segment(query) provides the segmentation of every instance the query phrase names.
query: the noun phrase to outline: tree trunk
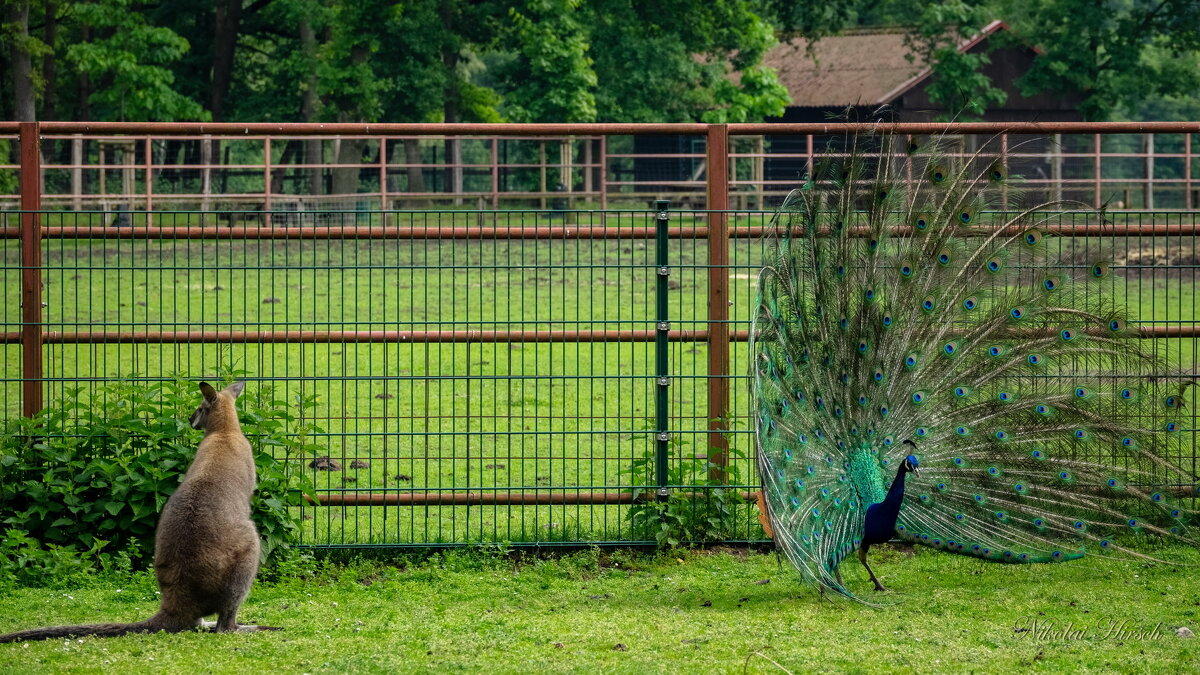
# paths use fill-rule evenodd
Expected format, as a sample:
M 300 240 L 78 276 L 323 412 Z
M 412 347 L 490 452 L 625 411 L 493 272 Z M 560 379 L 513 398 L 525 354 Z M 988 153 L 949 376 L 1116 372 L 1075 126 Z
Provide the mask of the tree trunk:
M 15 46 L 10 49 L 11 63 L 8 69 L 12 76 L 14 97 L 14 114 L 16 121 L 36 121 L 36 101 L 33 77 L 33 68 L 31 54 L 25 49 Z M 30 37 L 28 32 L 30 3 L 26 0 L 17 0 L 8 4 L 5 19 L 13 35 L 9 44 L 27 45 Z
M 417 166 L 422 163 L 420 139 L 405 139 L 404 144 L 406 171 L 408 179 L 408 192 L 422 192 L 426 190 L 423 172 L 423 167 Z M 409 198 L 409 205 L 413 208 L 424 208 L 428 206 L 428 201 L 422 197 Z
M 444 122 L 449 123 L 460 122 L 459 107 L 458 76 L 459 49 L 456 40 L 450 36 L 442 46 L 442 55 L 443 65 L 446 76 L 446 86 L 444 90 Z M 444 184 L 448 192 L 455 194 L 454 205 L 462 205 L 461 195 L 463 184 L 463 176 L 461 166 L 461 144 L 457 138 L 449 137 L 444 142 L 446 168 Z M 453 0 L 442 0 L 440 11 L 444 34 L 454 36 Z
M 42 119 L 53 120 L 57 117 L 57 74 L 55 49 L 57 29 L 57 3 L 48 1 L 45 6 L 45 19 L 44 42 L 49 48 L 43 59 L 43 81 L 44 85 Z
M 210 94 L 210 109 L 214 121 L 225 121 L 225 105 L 231 82 L 235 51 L 242 13 L 242 0 L 216 0 L 212 66 L 212 82 Z
M 301 44 L 308 68 L 302 99 L 302 111 L 303 121 L 310 123 L 317 121 L 317 92 L 316 53 L 317 45 L 315 33 L 310 22 L 303 20 L 300 25 L 300 36 Z M 322 164 L 322 141 L 319 137 L 305 141 L 304 164 L 317 165 Z M 306 170 L 309 195 L 319 195 L 322 191 L 322 171 L 320 167 L 313 167 Z

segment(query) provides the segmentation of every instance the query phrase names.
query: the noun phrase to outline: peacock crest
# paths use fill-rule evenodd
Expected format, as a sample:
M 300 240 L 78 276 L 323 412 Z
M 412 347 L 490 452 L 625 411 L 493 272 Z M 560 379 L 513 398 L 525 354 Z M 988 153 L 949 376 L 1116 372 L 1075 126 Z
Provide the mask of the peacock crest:
M 1106 214 L 1074 202 L 1031 203 L 1009 174 L 1006 154 L 956 149 L 944 139 L 917 140 L 869 133 L 822 157 L 778 212 L 758 286 L 758 303 L 751 337 L 753 410 L 764 499 L 777 543 L 805 579 L 850 597 L 837 565 L 856 552 L 865 565 L 868 545 L 896 537 L 946 552 L 1009 563 L 1059 562 L 1098 552 L 1142 556 L 1129 545 L 1139 532 L 1187 541 L 1198 475 L 1178 462 L 1186 381 L 1130 323 L 1112 289 L 1113 266 L 1100 244 Z

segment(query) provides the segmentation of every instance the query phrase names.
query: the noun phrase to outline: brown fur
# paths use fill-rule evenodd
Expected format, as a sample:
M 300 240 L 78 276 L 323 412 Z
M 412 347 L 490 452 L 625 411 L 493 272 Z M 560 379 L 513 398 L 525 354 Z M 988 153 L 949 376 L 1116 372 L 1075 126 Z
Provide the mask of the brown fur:
M 248 593 L 259 566 L 259 535 L 250 517 L 250 500 L 256 485 L 255 465 L 249 442 L 240 429 L 235 402 L 245 385 L 239 381 L 219 393 L 207 383 L 199 384 L 205 400 L 191 418 L 192 427 L 206 431 L 181 485 L 166 503 L 159 520 L 155 541 L 155 571 L 161 595 L 161 610 L 148 620 L 134 623 L 51 627 L 0 635 L 0 643 L 73 636 L 114 636 L 137 632 L 182 631 L 204 626 L 220 632 L 235 631 L 275 630 L 267 627 L 237 625 L 237 612 Z M 215 626 L 202 621 L 202 617 L 217 614 Z

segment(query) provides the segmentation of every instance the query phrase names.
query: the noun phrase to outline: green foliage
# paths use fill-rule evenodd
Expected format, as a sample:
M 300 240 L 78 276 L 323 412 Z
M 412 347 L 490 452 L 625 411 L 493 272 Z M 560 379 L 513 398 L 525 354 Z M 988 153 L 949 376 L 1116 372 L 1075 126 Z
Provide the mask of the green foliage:
M 179 93 L 174 87 L 175 75 L 169 67 L 185 55 L 189 48 L 188 42 L 167 27 L 150 25 L 145 14 L 135 11 L 131 0 L 104 0 L 100 2 L 74 3 L 73 13 L 74 19 L 96 31 L 97 37 L 70 45 L 65 51 L 66 60 L 81 73 L 103 84 L 87 99 L 99 119 L 147 121 L 205 120 L 210 116 L 197 102 Z
M 579 19 L 581 0 L 527 0 L 519 7 L 510 7 L 507 35 L 517 54 L 500 72 L 500 77 L 511 92 L 505 102 L 508 116 L 516 122 L 590 122 L 595 120 L 597 112 L 594 91 L 597 84 L 597 76 L 587 55 L 589 43 Z
M 739 493 L 727 485 L 741 483 L 738 462 L 731 462 L 724 468 L 712 463 L 707 457 L 683 457 L 683 450 L 691 443 L 673 434 L 669 442 L 667 482 L 669 493 L 665 500 L 656 500 L 656 455 L 653 449 L 646 449 L 641 457 L 634 458 L 629 469 L 623 471 L 630 475 L 630 484 L 637 486 L 631 491 L 636 503 L 628 510 L 628 517 L 634 529 L 634 538 L 653 539 L 661 546 L 677 546 L 681 544 L 709 542 L 740 538 L 747 527 L 745 501 Z M 713 468 L 723 468 L 726 481 L 712 480 L 709 473 Z M 744 459 L 745 453 L 731 445 L 727 452 L 730 457 Z M 651 435 L 634 436 L 649 441 Z M 646 428 L 653 428 L 653 421 L 649 421 Z
M 189 466 L 202 435 L 187 424 L 200 398 L 191 383 L 178 380 L 167 382 L 117 382 L 101 386 L 91 395 L 80 389 L 69 391 L 61 403 L 47 408 L 33 419 L 16 418 L 0 428 L 0 524 L 25 531 L 45 544 L 85 551 L 127 551 L 134 560 L 145 561 L 152 557 L 154 534 L 159 512 Z M 304 492 L 312 493 L 302 471 L 295 470 L 288 460 L 312 454 L 319 449 L 307 437 L 317 428 L 296 418 L 295 404 L 277 400 L 269 388 L 253 387 L 239 401 L 243 429 L 254 446 L 259 485 L 252 502 L 252 516 L 263 540 L 264 556 L 269 556 L 299 530 L 289 509 L 300 504 Z M 312 399 L 300 400 L 301 410 L 316 406 Z
M 128 572 L 132 565 L 132 560 L 126 552 L 120 551 L 110 553 L 103 550 L 109 542 L 94 537 L 90 548 L 78 551 L 74 547 L 43 543 L 22 530 L 10 528 L 5 530 L 0 542 L 0 591 L 15 586 L 65 588 L 82 586 L 98 570 L 109 572 Z

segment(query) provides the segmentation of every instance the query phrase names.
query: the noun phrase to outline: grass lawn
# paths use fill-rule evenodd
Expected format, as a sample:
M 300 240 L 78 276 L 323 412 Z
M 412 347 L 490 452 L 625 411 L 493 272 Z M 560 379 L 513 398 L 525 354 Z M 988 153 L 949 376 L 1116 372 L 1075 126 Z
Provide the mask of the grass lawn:
M 875 569 L 894 592 L 872 595 L 862 569 L 853 561 L 846 568 L 847 581 L 882 607 L 825 599 L 797 582 L 790 568 L 781 568 L 773 554 L 725 549 L 645 555 L 622 550 L 583 552 L 559 558 L 518 562 L 506 557 L 456 551 L 395 567 L 366 562 L 293 569 L 275 582 L 259 582 L 242 612 L 242 621 L 286 627 L 284 632 L 243 635 L 179 634 L 0 645 L 0 670 L 7 672 L 589 672 L 811 672 L 815 671 L 908 672 L 1189 672 L 1200 662 L 1200 640 L 1176 636 L 1179 625 L 1200 632 L 1200 553 L 1176 550 L 1192 568 L 1086 559 L 1060 565 L 1003 566 L 930 551 L 883 550 L 875 556 Z M 0 596 L 0 632 L 49 624 L 142 619 L 155 611 L 154 588 L 149 576 L 94 578 L 87 587 L 67 590 L 21 589 Z

